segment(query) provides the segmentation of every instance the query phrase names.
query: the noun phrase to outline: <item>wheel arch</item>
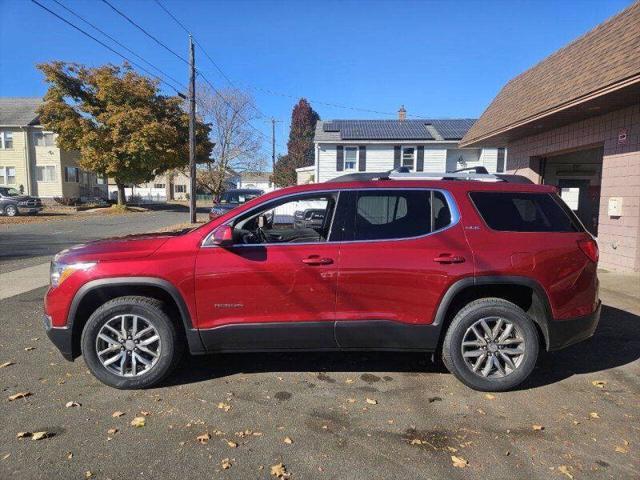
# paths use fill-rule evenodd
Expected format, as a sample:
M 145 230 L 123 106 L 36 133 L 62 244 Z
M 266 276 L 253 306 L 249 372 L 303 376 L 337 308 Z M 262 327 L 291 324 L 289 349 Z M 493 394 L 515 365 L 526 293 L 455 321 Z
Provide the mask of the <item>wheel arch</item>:
M 189 348 L 192 353 L 199 353 L 205 351 L 198 331 L 194 329 L 189 311 L 185 301 L 178 289 L 172 284 L 166 280 L 154 277 L 117 277 L 115 278 L 99 279 L 88 282 L 79 289 L 72 300 L 67 317 L 67 326 L 72 329 L 72 354 L 74 358 L 80 355 L 80 338 L 85 325 L 89 317 L 99 306 L 112 299 L 123 296 L 137 295 L 155 298 L 164 302 L 169 311 L 170 317 L 187 340 Z
M 448 289 L 437 308 L 434 320 L 434 325 L 439 325 L 441 330 L 438 349 L 440 349 L 446 332 L 449 325 L 459 310 L 471 301 L 481 298 L 492 297 L 505 299 L 521 307 L 533 321 L 540 335 L 542 347 L 549 350 L 549 322 L 552 317 L 552 312 L 547 294 L 542 286 L 533 278 L 518 276 L 481 276 L 477 277 L 467 277 L 456 282 Z

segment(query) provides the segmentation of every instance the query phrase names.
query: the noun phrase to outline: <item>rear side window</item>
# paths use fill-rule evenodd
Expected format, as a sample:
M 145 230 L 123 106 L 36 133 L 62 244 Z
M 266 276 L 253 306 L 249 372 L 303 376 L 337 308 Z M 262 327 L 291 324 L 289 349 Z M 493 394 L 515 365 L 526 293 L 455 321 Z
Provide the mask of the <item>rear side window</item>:
M 376 240 L 409 238 L 423 235 L 445 227 L 451 223 L 451 213 L 448 205 L 442 193 L 428 190 L 394 190 L 382 191 L 360 191 L 355 198 L 355 207 L 353 227 L 348 238 L 355 240 Z
M 559 203 L 550 194 L 540 193 L 483 192 L 471 192 L 470 197 L 490 229 L 501 231 L 528 232 L 573 232 L 580 231 L 579 226 L 575 220 L 569 216 Z

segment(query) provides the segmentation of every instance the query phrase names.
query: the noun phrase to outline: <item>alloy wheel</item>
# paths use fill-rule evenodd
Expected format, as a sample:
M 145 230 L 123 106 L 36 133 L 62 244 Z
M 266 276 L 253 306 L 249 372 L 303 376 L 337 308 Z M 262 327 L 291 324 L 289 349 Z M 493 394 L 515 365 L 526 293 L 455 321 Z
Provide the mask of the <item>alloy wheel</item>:
M 12 217 L 17 215 L 18 211 L 16 207 L 12 205 L 10 205 L 6 207 L 5 211 L 6 215 Z
M 507 376 L 517 369 L 523 361 L 525 353 L 525 343 L 524 338 L 518 327 L 512 322 L 502 317 L 493 316 L 479 319 L 467 329 L 462 339 L 462 355 L 466 365 L 475 374 L 484 378 L 499 378 Z
M 122 377 L 134 377 L 142 375 L 150 371 L 160 358 L 161 348 L 161 341 L 158 331 L 151 321 L 139 315 L 118 315 L 107 321 L 101 328 L 96 339 L 96 351 L 99 361 L 109 372 Z

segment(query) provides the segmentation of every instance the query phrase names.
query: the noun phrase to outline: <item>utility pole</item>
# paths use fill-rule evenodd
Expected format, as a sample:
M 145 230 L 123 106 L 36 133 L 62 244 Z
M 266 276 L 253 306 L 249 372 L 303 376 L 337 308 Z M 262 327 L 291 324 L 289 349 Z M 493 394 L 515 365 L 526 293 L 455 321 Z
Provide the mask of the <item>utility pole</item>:
M 275 172 L 276 152 L 275 148 L 276 144 L 275 139 L 275 128 L 276 120 L 272 117 L 271 121 L 272 125 L 272 176 Z
M 190 60 L 189 105 L 190 103 L 189 116 L 189 160 L 190 182 L 189 211 L 191 224 L 196 223 L 196 144 L 196 118 L 195 87 L 195 58 L 193 38 L 189 34 Z

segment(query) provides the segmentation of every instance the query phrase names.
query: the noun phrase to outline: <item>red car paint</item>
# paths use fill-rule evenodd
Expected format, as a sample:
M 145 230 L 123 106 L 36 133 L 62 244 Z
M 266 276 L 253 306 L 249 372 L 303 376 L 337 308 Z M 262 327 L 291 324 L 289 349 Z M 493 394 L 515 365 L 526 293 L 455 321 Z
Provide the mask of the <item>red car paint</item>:
M 250 201 L 194 230 L 180 235 L 163 234 L 127 237 L 90 243 L 61 253 L 57 259 L 63 263 L 98 262 L 92 269 L 75 272 L 58 287 L 49 289 L 45 298 L 45 310 L 54 328 L 67 325 L 71 304 L 80 288 L 92 280 L 141 276 L 164 280 L 175 287 L 183 299 L 195 329 L 207 329 L 237 323 L 326 321 L 342 320 L 351 321 L 384 319 L 411 325 L 432 323 L 447 290 L 458 280 L 469 277 L 512 276 L 526 277 L 539 286 L 548 300 L 552 322 L 593 313 L 598 305 L 596 266 L 592 244 L 585 252 L 584 242 L 594 242 L 589 233 L 526 233 L 493 231 L 486 225 L 469 197 L 469 192 L 482 191 L 540 192 L 553 193 L 552 186 L 464 181 L 424 181 L 410 180 L 315 184 L 292 187 L 272 192 Z M 270 245 L 259 250 L 202 246 L 203 241 L 214 230 L 239 214 L 265 202 L 287 195 L 306 192 L 364 190 L 373 188 L 396 189 L 422 188 L 444 190 L 453 197 L 460 215 L 460 221 L 441 232 L 412 239 L 354 242 Z M 315 258 L 328 259 L 326 263 L 314 263 Z

